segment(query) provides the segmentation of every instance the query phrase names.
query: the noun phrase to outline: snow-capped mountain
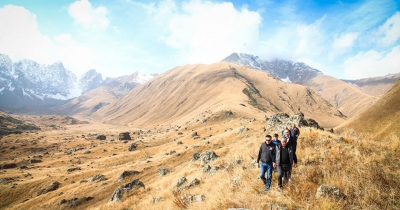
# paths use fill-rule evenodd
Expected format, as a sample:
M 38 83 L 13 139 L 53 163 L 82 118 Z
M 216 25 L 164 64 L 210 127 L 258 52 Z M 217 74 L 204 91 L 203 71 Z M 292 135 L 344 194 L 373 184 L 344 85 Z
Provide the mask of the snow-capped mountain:
M 222 60 L 223 61 L 234 63 L 239 65 L 243 65 L 253 69 L 264 71 L 281 80 L 289 83 L 304 84 L 308 80 L 316 76 L 320 71 L 309 66 L 301 62 L 294 62 L 281 60 L 265 61 L 262 60 L 257 56 L 241 53 L 234 53 Z
M 102 74 L 97 72 L 95 69 L 91 69 L 83 75 L 79 81 L 79 87 L 82 91 L 82 93 L 84 93 L 94 89 L 98 87 L 103 84 L 104 80 L 103 82 Z
M 79 82 L 75 74 L 65 68 L 61 62 L 57 62 L 53 64 L 49 65 L 40 64 L 31 60 L 22 60 L 14 63 L 7 55 L 0 54 L 0 107 L 6 108 L 10 108 L 14 111 L 18 111 L 22 107 L 29 109 L 46 108 L 64 103 L 69 99 L 75 98 L 100 86 L 105 85 L 112 81 L 119 81 L 117 85 L 121 86 L 122 91 L 118 91 L 118 95 L 122 95 L 127 93 L 136 86 L 145 82 L 155 76 L 136 72 L 131 75 L 117 78 L 108 78 L 103 81 L 102 74 L 93 69 L 90 70 L 81 77 Z

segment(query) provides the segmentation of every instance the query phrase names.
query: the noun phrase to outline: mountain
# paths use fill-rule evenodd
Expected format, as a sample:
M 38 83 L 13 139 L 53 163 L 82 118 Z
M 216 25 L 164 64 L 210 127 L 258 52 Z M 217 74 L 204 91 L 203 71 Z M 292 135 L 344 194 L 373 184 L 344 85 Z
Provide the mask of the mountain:
M 351 84 L 355 85 L 361 88 L 366 91 L 366 92 L 375 96 L 380 96 L 389 91 L 394 84 L 400 79 L 400 73 L 396 73 L 398 74 L 391 74 L 384 76 L 379 77 L 367 78 L 355 80 L 342 80 L 344 81 Z
M 344 121 L 345 117 L 335 108 L 313 91 L 306 87 L 301 85 L 286 83 L 274 78 L 265 72 L 253 70 L 245 67 L 225 62 L 209 65 L 187 65 L 170 70 L 147 82 L 137 87 L 119 99 L 107 105 L 102 107 L 93 114 L 94 117 L 104 122 L 144 127 L 148 127 L 160 125 L 172 125 L 183 124 L 194 116 L 205 111 L 217 112 L 224 110 L 228 110 L 248 116 L 266 116 L 281 112 L 293 114 L 300 108 L 307 118 L 315 118 L 322 126 L 333 127 Z
M 361 88 L 343 81 L 324 74 L 320 71 L 309 66 L 303 63 L 279 60 L 267 61 L 262 60 L 256 56 L 240 53 L 234 53 L 222 60 L 224 61 L 246 66 L 253 69 L 257 69 L 266 72 L 279 79 L 285 82 L 304 85 L 312 89 L 348 117 L 351 117 L 364 110 L 370 106 L 377 100 L 376 96 L 372 95 Z
M 49 65 L 39 64 L 34 61 L 25 59 L 14 63 L 7 55 L 0 54 L 0 110 L 19 112 L 39 112 L 45 114 L 54 114 L 57 109 L 62 113 L 67 112 L 64 110 L 59 110 L 58 106 L 66 103 L 70 100 L 97 88 L 103 85 L 110 86 L 116 85 L 114 89 L 112 89 L 113 93 L 117 98 L 127 93 L 133 88 L 142 83 L 152 78 L 154 75 L 136 72 L 131 75 L 117 78 L 107 78 L 103 81 L 102 74 L 93 69 L 85 73 L 78 81 L 76 76 L 70 71 L 65 68 L 61 62 L 59 62 Z M 103 94 L 101 91 L 97 94 Z
M 393 87 L 386 93 L 373 105 L 369 108 L 358 115 L 350 119 L 344 123 L 339 126 L 336 130 L 341 130 L 352 129 L 356 132 L 361 133 L 367 133 L 372 135 L 377 138 L 383 138 L 387 139 L 393 134 L 400 136 L 400 126 L 399 122 L 400 116 L 400 110 L 398 107 L 400 103 L 400 81 L 397 81 Z
M 59 62 L 49 65 L 39 64 L 31 60 L 23 60 L 13 63 L 11 59 L 6 55 L 0 53 L 0 106 L 8 108 L 31 107 L 42 108 L 46 106 L 58 105 L 60 100 L 65 100 L 76 96 L 80 94 L 78 89 L 76 87 L 76 76 L 70 71 L 64 68 L 63 64 Z
M 115 100 L 120 98 L 130 92 L 134 88 L 139 85 L 153 78 L 156 74 L 146 74 L 138 72 L 133 73 L 133 74 L 116 78 L 107 78 L 97 87 L 92 89 L 88 87 L 87 92 L 63 105 L 55 110 L 56 113 L 67 115 L 74 115 L 89 116 L 91 115 L 103 106 L 107 105 Z M 100 80 L 98 79 L 92 79 L 98 77 L 95 75 L 101 75 L 94 71 L 90 71 L 81 78 L 88 78 L 86 84 L 91 84 L 90 81 L 95 81 L 95 84 L 99 84 Z M 81 79 L 82 82 L 86 80 Z M 95 87 L 95 85 L 91 86 L 91 87 Z M 85 86 L 89 87 L 90 85 Z
M 79 81 L 79 87 L 82 91 L 82 93 L 85 93 L 98 87 L 104 82 L 102 76 L 102 74 L 97 72 L 95 69 L 91 69 L 83 75 Z

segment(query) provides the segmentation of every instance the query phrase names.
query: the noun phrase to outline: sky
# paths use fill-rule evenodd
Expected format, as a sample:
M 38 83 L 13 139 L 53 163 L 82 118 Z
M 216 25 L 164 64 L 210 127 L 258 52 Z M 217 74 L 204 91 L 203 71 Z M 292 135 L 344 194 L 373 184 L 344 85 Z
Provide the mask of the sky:
M 219 0 L 113 0 L 62 0 L 58 1 L 42 0 L 0 0 L 0 53 L 8 55 L 14 62 L 24 59 L 30 59 L 42 64 L 50 64 L 61 61 L 67 69 L 75 73 L 78 78 L 90 69 L 94 69 L 106 77 L 116 77 L 137 72 L 160 74 L 175 67 L 190 64 L 209 64 L 218 62 L 234 52 L 251 54 L 265 60 L 281 59 L 297 62 L 302 62 L 331 76 L 341 79 L 355 79 L 380 76 L 400 72 L 400 1 L 396 0 L 328 0 L 324 1 L 310 0 L 233 0 L 229 1 Z

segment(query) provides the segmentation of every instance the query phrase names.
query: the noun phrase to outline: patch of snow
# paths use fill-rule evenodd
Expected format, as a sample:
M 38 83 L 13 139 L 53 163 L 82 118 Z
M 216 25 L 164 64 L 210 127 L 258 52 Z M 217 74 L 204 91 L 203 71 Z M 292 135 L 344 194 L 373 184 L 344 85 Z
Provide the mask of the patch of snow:
M 288 76 L 285 78 L 280 80 L 285 82 L 288 83 L 292 83 Z
M 136 79 L 138 83 L 142 84 L 152 79 L 154 77 L 150 74 L 149 74 L 138 72 L 138 74 L 137 79 Z

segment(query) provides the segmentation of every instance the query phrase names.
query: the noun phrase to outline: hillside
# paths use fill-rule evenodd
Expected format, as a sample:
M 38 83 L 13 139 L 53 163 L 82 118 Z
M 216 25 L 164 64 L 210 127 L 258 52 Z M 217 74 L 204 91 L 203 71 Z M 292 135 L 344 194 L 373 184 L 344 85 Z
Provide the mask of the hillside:
M 283 112 L 292 114 L 300 108 L 307 118 L 315 118 L 323 127 L 334 127 L 345 120 L 341 113 L 318 95 L 306 87 L 294 84 L 288 84 L 272 77 L 267 73 L 250 69 L 246 67 L 224 62 L 208 65 L 187 65 L 173 69 L 142 85 L 137 87 L 120 99 L 98 110 L 94 115 L 97 119 L 101 119 L 103 122 L 151 128 L 158 125 L 171 126 L 184 123 L 198 114 L 206 111 L 217 112 L 223 110 L 230 110 L 236 113 L 243 113 L 247 116 L 252 117 L 269 116 L 278 112 Z
M 354 129 L 355 132 L 364 133 L 368 133 L 374 136 L 379 137 L 387 137 L 393 134 L 400 136 L 400 126 L 399 122 L 400 116 L 400 111 L 399 107 L 400 101 L 400 81 L 396 81 L 398 82 L 372 106 L 358 115 L 350 119 L 338 127 L 338 130 L 349 129 Z
M 282 60 L 275 60 L 267 61 L 261 59 L 257 56 L 241 53 L 234 53 L 222 60 L 266 72 L 279 79 L 288 83 L 300 84 L 308 87 L 319 94 L 323 98 L 332 104 L 336 108 L 348 117 L 351 117 L 371 106 L 377 99 L 376 92 L 380 92 L 384 91 L 386 87 L 391 87 L 395 82 L 391 80 L 375 79 L 370 79 L 376 83 L 371 82 L 365 83 L 365 86 L 357 86 L 348 82 L 344 82 L 339 79 L 325 75 L 320 71 L 309 66 L 301 62 L 294 62 Z M 360 82 L 354 81 L 355 83 L 360 84 Z M 357 100 L 356 104 L 353 103 Z M 369 92 L 375 92 L 373 94 Z
M 355 80 L 342 80 L 348 83 L 356 85 L 366 91 L 366 92 L 375 96 L 381 96 L 387 92 L 400 78 L 400 73 L 396 73 L 398 74 L 390 74 L 385 76 L 370 78 L 366 78 Z

